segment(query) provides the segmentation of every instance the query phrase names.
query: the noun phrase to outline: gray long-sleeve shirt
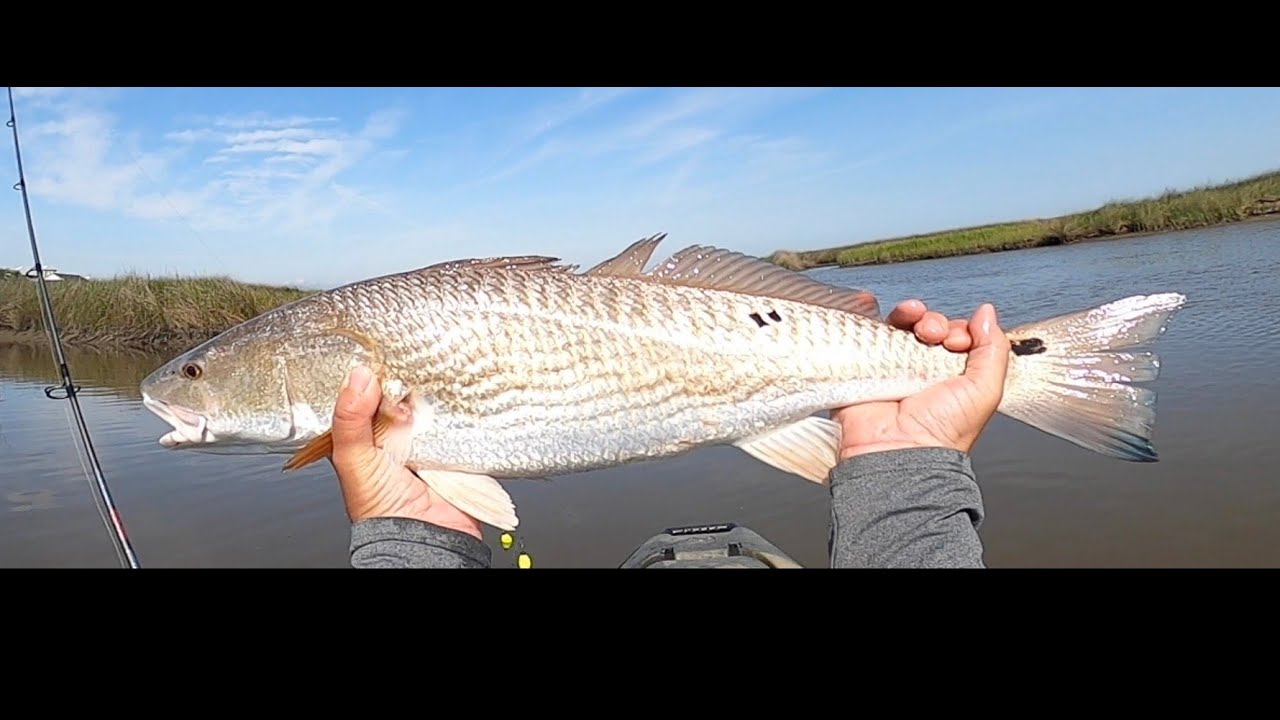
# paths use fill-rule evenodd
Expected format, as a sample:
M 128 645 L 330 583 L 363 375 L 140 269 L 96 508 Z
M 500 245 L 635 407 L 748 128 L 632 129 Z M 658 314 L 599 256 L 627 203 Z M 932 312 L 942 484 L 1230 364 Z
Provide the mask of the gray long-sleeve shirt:
M 832 568 L 896 567 L 901 568 L 984 568 L 983 549 L 978 530 L 984 515 L 983 501 L 967 454 L 941 448 L 920 448 L 867 454 L 842 462 L 831 472 L 830 493 L 832 498 L 830 548 Z M 355 568 L 486 568 L 491 566 L 492 552 L 488 546 L 469 534 L 406 518 L 372 518 L 352 524 L 351 561 Z

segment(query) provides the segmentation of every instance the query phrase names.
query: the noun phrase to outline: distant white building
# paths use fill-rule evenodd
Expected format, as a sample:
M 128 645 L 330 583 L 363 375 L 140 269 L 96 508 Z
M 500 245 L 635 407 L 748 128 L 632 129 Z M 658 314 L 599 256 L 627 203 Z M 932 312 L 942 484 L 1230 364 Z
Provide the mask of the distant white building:
M 55 268 L 46 266 L 42 268 L 45 281 L 64 281 L 89 280 L 89 276 L 60 272 Z M 16 272 L 31 280 L 35 281 L 37 277 L 35 268 L 26 268 L 21 266 L 12 269 Z

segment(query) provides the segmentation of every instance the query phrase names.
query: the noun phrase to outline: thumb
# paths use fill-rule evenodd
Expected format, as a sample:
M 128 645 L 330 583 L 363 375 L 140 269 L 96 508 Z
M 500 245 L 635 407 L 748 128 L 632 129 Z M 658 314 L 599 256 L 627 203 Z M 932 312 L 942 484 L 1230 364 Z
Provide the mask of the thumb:
M 968 354 L 965 374 L 992 403 L 997 405 L 1002 397 L 1009 360 L 1010 348 L 1009 341 L 999 326 L 996 311 L 990 303 L 981 305 L 969 323 L 969 331 L 974 343 Z
M 372 447 L 374 443 L 372 421 L 380 402 L 380 394 L 377 383 L 372 382 L 373 378 L 372 372 L 367 367 L 359 366 L 352 370 L 340 390 L 336 405 L 331 429 L 335 454 L 346 448 Z

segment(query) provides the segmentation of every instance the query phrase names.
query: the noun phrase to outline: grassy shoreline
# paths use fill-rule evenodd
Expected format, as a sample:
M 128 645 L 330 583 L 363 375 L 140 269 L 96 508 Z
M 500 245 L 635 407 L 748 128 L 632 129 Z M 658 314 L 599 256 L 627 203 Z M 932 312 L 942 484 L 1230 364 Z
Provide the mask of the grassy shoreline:
M 849 267 L 904 262 L 1068 244 L 1222 225 L 1280 214 L 1280 170 L 1220 185 L 1168 192 L 1159 196 L 1137 200 L 1112 202 L 1094 210 L 1051 218 L 1016 221 L 895 238 L 855 245 L 805 251 L 777 250 L 765 259 L 788 269 L 803 270 L 827 266 Z
M 55 282 L 47 283 L 64 344 L 69 347 L 120 350 L 184 350 L 254 316 L 311 293 L 294 288 L 249 284 L 222 277 L 182 278 L 162 278 L 128 276 L 107 280 Z M 47 345 L 48 339 L 42 320 L 36 283 L 26 278 L 4 278 L 0 280 L 0 343 Z

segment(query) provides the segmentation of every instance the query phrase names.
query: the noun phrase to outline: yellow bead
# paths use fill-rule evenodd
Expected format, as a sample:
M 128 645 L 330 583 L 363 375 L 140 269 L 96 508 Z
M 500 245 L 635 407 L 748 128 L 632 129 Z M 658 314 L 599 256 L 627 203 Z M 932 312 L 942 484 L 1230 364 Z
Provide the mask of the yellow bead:
M 531 568 L 532 564 L 532 560 L 530 556 L 525 553 L 521 553 L 518 560 L 520 570 L 521 569 L 527 569 Z
M 513 536 L 509 533 L 503 533 L 500 539 L 502 546 L 504 550 L 511 548 L 514 542 Z

